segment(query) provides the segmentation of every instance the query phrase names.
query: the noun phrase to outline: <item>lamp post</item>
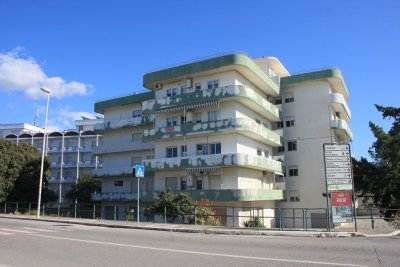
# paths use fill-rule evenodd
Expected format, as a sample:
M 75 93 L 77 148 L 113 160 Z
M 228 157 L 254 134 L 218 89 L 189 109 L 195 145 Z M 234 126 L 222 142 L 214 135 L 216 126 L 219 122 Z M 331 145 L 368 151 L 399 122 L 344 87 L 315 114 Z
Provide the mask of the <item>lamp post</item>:
M 44 162 L 46 143 L 46 130 L 47 124 L 48 110 L 49 104 L 50 92 L 48 89 L 40 88 L 41 91 L 47 94 L 46 114 L 45 115 L 44 133 L 43 142 L 42 152 L 41 165 L 40 173 L 39 186 L 38 201 L 37 212 L 37 216 L 38 220 L 40 218 L 41 206 L 41 199 L 43 178 L 44 166 Z

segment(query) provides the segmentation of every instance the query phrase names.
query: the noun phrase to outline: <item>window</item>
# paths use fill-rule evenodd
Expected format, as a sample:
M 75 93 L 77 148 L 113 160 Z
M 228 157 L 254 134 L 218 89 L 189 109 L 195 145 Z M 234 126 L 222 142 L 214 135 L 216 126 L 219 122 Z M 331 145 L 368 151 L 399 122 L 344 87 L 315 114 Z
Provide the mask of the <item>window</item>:
M 132 117 L 135 118 L 143 116 L 142 115 L 142 110 L 135 110 L 133 111 L 132 112 Z
M 300 202 L 300 191 L 298 190 L 289 190 L 289 201 L 292 202 Z
M 178 121 L 178 118 L 176 117 L 169 117 L 171 118 L 167 118 L 167 127 L 174 126 L 176 126 Z
M 279 148 L 278 146 L 278 153 L 284 152 L 285 151 L 284 146 L 280 146 Z
M 187 189 L 187 185 L 186 178 L 183 178 L 181 179 L 180 190 L 186 190 Z
M 197 177 L 196 180 L 196 189 L 198 190 L 202 190 L 203 189 L 202 185 L 203 183 L 202 182 L 202 178 L 201 177 Z
M 208 153 L 208 149 L 207 144 L 197 144 L 196 147 L 196 154 L 199 155 L 207 155 Z
M 177 190 L 177 177 L 166 177 L 166 189 L 173 190 Z
M 194 121 L 197 123 L 202 121 L 201 114 L 202 116 L 201 112 L 198 112 L 194 113 Z
M 141 141 L 141 133 L 132 133 L 132 142 L 139 141 Z
M 262 156 L 262 152 L 261 148 L 257 148 L 257 154 L 258 156 Z
M 211 144 L 209 145 L 210 149 L 210 154 L 221 154 L 221 143 L 214 143 L 216 144 Z
M 294 97 L 287 97 L 289 98 L 285 98 L 285 103 L 289 103 L 294 102 Z
M 214 121 L 219 120 L 220 114 L 221 113 L 217 110 L 213 111 L 209 111 L 208 114 L 208 121 Z
M 298 168 L 296 166 L 292 166 L 288 168 L 288 173 L 289 171 L 288 175 L 291 176 L 298 176 Z
M 182 145 L 181 148 L 181 156 L 183 157 L 187 156 L 187 146 L 186 145 Z
M 172 89 L 167 89 L 167 97 L 169 97 L 177 95 L 177 88 L 170 88 Z
M 186 124 L 187 120 L 187 117 L 185 116 L 181 116 L 181 125 L 182 125 Z
M 114 181 L 114 186 L 123 186 L 123 181 L 121 180 L 117 180 L 119 181 Z
M 173 158 L 177 157 L 177 147 L 167 147 L 166 150 L 166 157 L 169 158 Z
M 201 83 L 195 83 L 195 90 L 201 90 Z
M 286 127 L 291 127 L 295 126 L 295 120 L 287 120 L 286 123 Z
M 277 128 L 283 128 L 284 124 L 283 121 L 278 121 L 277 124 Z
M 208 81 L 207 84 L 207 88 L 210 89 L 214 89 L 218 88 L 219 84 L 219 80 L 214 80 L 212 81 Z
M 282 104 L 282 99 L 276 99 L 275 102 L 276 105 L 281 104 Z
M 288 147 L 288 151 L 296 151 L 297 149 L 297 142 L 295 141 L 288 141 L 287 143 Z
M 268 150 L 264 150 L 264 157 L 269 158 L 269 151 Z

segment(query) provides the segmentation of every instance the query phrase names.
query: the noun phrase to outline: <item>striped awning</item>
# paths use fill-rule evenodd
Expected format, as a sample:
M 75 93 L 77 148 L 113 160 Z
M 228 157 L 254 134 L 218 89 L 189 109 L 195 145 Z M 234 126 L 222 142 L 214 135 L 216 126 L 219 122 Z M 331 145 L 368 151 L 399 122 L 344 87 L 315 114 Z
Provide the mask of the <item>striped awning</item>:
M 179 111 L 183 110 L 187 110 L 197 108 L 201 108 L 210 106 L 214 106 L 218 104 L 218 101 L 214 100 L 210 101 L 207 101 L 189 104 L 180 105 L 176 106 L 171 106 L 162 108 L 154 111 L 157 114 L 162 113 Z
M 222 168 L 218 167 L 200 167 L 198 168 L 186 168 L 185 171 L 188 172 L 199 172 L 204 171 L 202 172 L 207 171 L 205 172 L 214 171 L 218 171 Z

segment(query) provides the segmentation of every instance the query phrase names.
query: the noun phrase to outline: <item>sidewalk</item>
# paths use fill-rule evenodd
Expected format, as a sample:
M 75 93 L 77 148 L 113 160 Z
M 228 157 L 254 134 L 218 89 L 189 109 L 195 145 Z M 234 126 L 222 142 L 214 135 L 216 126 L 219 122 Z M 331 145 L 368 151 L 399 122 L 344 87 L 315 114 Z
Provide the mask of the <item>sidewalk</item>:
M 29 220 L 35 220 L 66 223 L 105 227 L 150 230 L 193 233 L 212 234 L 241 235 L 252 235 L 275 236 L 308 237 L 358 237 L 381 236 L 389 236 L 400 235 L 400 230 L 395 231 L 392 229 L 370 229 L 363 227 L 359 227 L 356 233 L 353 228 L 349 228 L 334 229 L 330 232 L 324 230 L 314 229 L 306 231 L 300 230 L 291 230 L 263 229 L 241 228 L 234 228 L 215 226 L 197 225 L 161 223 L 123 221 L 103 220 L 87 219 L 63 217 L 56 217 L 42 216 L 38 220 L 36 216 L 24 215 L 0 214 L 1 218 Z

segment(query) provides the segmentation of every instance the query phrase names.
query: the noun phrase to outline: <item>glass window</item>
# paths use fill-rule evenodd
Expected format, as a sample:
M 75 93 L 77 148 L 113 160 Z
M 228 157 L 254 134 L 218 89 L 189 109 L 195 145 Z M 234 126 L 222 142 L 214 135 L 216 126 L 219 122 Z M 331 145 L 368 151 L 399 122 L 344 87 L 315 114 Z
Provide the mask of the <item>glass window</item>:
M 215 80 L 211 81 L 208 81 L 207 84 L 207 88 L 210 89 L 215 89 L 219 87 L 219 80 Z
M 114 181 L 114 186 L 123 186 L 123 181 L 121 180 L 117 180 L 119 181 Z
M 277 128 L 283 128 L 284 124 L 283 121 L 278 121 L 277 124 Z
M 294 102 L 294 97 L 287 97 L 289 98 L 285 98 L 285 103 L 289 103 Z
M 257 154 L 258 156 L 262 156 L 262 152 L 261 148 L 257 148 Z
M 202 190 L 202 183 L 203 185 L 201 177 L 197 177 L 196 182 L 196 189 L 198 190 Z
M 166 150 L 166 157 L 169 158 L 173 158 L 177 157 L 177 147 L 167 147 Z
M 213 111 L 209 111 L 208 114 L 208 121 L 214 121 L 219 120 L 220 114 L 221 113 L 217 110 Z
M 195 90 L 201 90 L 201 83 L 195 83 Z
M 288 151 L 296 151 L 297 149 L 297 142 L 295 141 L 288 141 L 287 143 L 288 147 Z
M 298 168 L 296 167 L 289 167 L 289 176 L 298 176 Z
M 176 126 L 178 121 L 178 118 L 176 117 L 169 117 L 171 118 L 167 118 L 167 127 L 174 126 Z
M 132 117 L 134 118 L 143 116 L 142 115 L 142 110 L 135 110 L 133 111 L 132 112 Z
M 295 120 L 287 120 L 286 123 L 286 127 L 291 127 L 295 126 Z
M 167 97 L 169 97 L 177 95 L 177 88 L 170 88 L 172 89 L 167 89 Z
M 214 143 L 216 144 L 212 144 L 208 145 L 210 146 L 210 154 L 221 154 L 221 143 Z
M 181 148 L 181 156 L 183 157 L 187 156 L 187 146 L 186 145 L 182 145 Z
M 289 193 L 289 201 L 292 202 L 300 202 L 300 191 L 298 190 L 290 190 Z
M 197 144 L 196 147 L 196 154 L 199 155 L 207 155 L 208 153 L 207 144 Z

